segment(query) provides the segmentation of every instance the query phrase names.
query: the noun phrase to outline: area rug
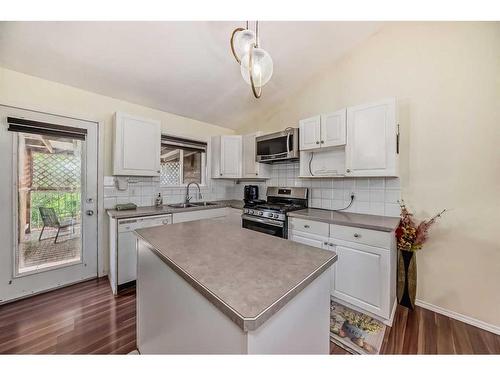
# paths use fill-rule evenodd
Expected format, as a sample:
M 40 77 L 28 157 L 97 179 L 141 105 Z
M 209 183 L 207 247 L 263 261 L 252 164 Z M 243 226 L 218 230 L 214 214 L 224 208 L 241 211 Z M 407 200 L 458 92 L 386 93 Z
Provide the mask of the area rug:
M 335 301 L 331 300 L 330 331 L 330 338 L 332 342 L 351 353 L 356 354 L 379 354 L 382 344 L 386 327 L 382 322 L 365 314 L 354 310 Z

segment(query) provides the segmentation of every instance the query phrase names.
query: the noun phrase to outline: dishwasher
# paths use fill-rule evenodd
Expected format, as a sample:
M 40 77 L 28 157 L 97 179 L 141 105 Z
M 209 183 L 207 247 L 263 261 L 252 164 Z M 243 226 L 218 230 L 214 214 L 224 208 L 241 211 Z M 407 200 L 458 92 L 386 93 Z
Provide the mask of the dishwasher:
M 137 238 L 133 232 L 134 230 L 144 228 L 154 227 L 168 224 L 172 224 L 172 214 L 167 215 L 159 215 L 122 219 L 117 219 L 116 230 L 116 234 L 115 251 L 113 251 L 113 246 L 111 246 L 111 263 L 115 262 L 114 267 L 110 263 L 110 272 L 115 275 L 110 278 L 114 295 L 121 289 L 125 288 L 134 284 L 137 276 L 137 251 L 136 246 Z

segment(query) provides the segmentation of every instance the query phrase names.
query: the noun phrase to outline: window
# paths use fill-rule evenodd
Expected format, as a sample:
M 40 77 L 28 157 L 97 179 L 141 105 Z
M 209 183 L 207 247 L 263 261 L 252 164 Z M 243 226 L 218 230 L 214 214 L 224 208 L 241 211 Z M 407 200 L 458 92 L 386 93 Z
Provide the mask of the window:
M 162 134 L 161 149 L 161 168 L 160 181 L 162 185 L 173 186 L 185 185 L 191 182 L 195 182 L 199 184 L 205 184 L 205 177 L 206 153 L 207 143 L 163 135 Z

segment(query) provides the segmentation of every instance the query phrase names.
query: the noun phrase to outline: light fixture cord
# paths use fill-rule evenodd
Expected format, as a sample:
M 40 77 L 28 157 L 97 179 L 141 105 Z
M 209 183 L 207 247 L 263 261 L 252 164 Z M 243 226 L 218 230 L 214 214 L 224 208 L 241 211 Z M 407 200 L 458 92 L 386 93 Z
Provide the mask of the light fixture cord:
M 248 31 L 249 25 L 249 21 L 246 21 L 246 28 Z
M 259 26 L 258 21 L 255 21 L 256 37 L 256 48 L 260 47 L 259 46 Z

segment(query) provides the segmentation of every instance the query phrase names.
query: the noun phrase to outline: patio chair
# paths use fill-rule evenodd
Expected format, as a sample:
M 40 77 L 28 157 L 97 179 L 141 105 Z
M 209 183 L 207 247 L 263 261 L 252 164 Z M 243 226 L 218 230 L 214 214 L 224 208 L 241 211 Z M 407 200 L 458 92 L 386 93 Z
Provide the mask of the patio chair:
M 61 229 L 65 229 L 71 227 L 73 234 L 74 232 L 74 228 L 75 220 L 71 218 L 72 219 L 59 220 L 58 216 L 53 208 L 43 207 L 39 207 L 39 211 L 43 222 L 43 226 L 39 236 L 39 241 L 41 240 L 45 227 L 53 228 L 57 228 L 57 233 L 53 242 L 56 243 Z

